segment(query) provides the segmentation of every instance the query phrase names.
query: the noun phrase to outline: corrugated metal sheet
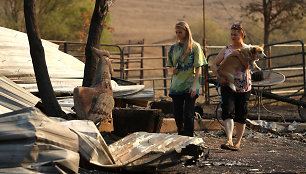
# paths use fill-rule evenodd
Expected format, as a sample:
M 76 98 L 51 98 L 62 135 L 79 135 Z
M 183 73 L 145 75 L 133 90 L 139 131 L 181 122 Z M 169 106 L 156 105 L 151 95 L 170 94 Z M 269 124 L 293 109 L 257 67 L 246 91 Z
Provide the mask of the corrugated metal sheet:
M 193 145 L 200 146 L 204 148 L 204 143 L 203 139 L 195 137 L 191 137 L 169 134 L 154 133 L 140 132 L 136 132 L 125 137 L 109 146 L 109 149 L 115 161 L 116 165 L 121 166 L 127 170 L 134 170 L 140 167 L 155 167 L 165 165 L 175 164 L 179 162 L 181 157 L 180 152 L 189 145 Z
M 36 171 L 44 173 L 77 173 L 79 169 L 79 161 L 81 156 L 87 161 L 92 164 L 100 166 L 109 165 L 114 165 L 114 161 L 107 146 L 107 145 L 92 121 L 84 120 L 73 120 L 69 121 L 59 118 L 50 118 L 45 115 L 36 108 L 26 108 L 20 110 L 0 115 L 0 168 L 3 168 L 0 172 L 9 173 L 17 172 L 28 173 L 27 171 Z
M 108 146 L 92 121 L 84 120 L 75 120 L 69 121 L 59 118 L 49 118 L 35 108 L 27 108 L 0 115 L 0 165 L 1 171 L 10 173 L 14 171 L 20 172 L 37 171 L 44 173 L 57 173 L 66 172 L 64 173 L 78 172 L 80 156 L 98 169 L 106 168 L 111 169 L 124 169 L 130 171 L 136 171 L 143 170 L 149 167 L 155 167 L 166 166 L 180 162 L 185 155 L 191 155 L 195 152 L 190 151 L 191 154 L 186 153 L 182 153 L 183 149 L 187 149 L 188 146 L 193 145 L 199 147 L 204 147 L 204 143 L 201 138 L 181 136 L 177 135 L 139 132 L 134 133 Z
M 11 168 L 2 168 L 0 169 L 0 173 L 4 173 L 19 174 L 37 174 L 37 171 L 32 170 L 23 168 L 21 167 L 13 167 Z M 54 173 L 58 172 L 59 171 L 54 171 Z
M 22 79 L 27 80 L 27 77 L 34 77 L 34 74 L 27 35 L 28 34 L 17 31 L 2 27 L 0 27 L 0 73 L 5 76 L 10 77 L 14 77 L 17 79 Z M 45 51 L 46 64 L 47 63 L 49 74 L 51 78 L 71 78 L 82 78 L 83 76 L 84 65 L 82 62 L 70 55 L 62 52 L 58 50 L 58 45 L 52 43 L 42 39 L 42 43 Z
M 28 108 L 0 115 L 0 168 L 11 168 L 22 167 L 26 169 L 34 170 L 45 173 L 52 173 L 56 171 L 59 173 L 58 169 L 70 173 L 77 173 L 78 171 L 80 157 L 78 153 L 79 145 L 78 136 L 68 128 L 60 125 L 50 119 L 38 110 L 34 108 Z M 8 169 L 7 173 L 10 173 Z
M 37 93 L 38 91 L 30 52 L 27 34 L 0 26 L 0 74 L 7 77 L 31 93 Z M 73 94 L 73 89 L 78 86 L 82 85 L 84 69 L 84 63 L 74 57 L 59 50 L 58 49 L 58 45 L 42 39 L 42 43 L 44 48 L 47 67 L 51 82 L 55 93 L 58 94 Z M 126 98 L 130 95 L 134 95 L 132 98 L 136 97 L 141 98 L 150 99 L 154 98 L 154 94 L 153 89 L 148 89 L 143 93 L 144 85 L 118 86 L 114 85 L 113 87 L 114 97 L 121 97 Z M 137 95 L 138 92 L 141 95 Z
M 31 59 L 27 34 L 17 31 L 2 27 L 0 27 L 0 74 L 4 75 L 31 92 L 38 92 L 32 63 L 32 59 Z M 46 61 L 50 78 L 56 93 L 58 92 L 73 91 L 74 87 L 82 85 L 82 80 L 84 67 L 84 63 L 70 55 L 62 52 L 58 50 L 58 45 L 52 43 L 42 39 L 42 43 L 44 48 Z
M 106 143 L 98 130 L 96 126 L 92 121 L 88 120 L 72 120 L 68 121 L 57 117 L 52 119 L 56 120 L 59 124 L 70 128 L 72 130 L 78 135 L 79 139 L 79 151 L 82 157 L 92 164 L 94 164 L 100 166 L 108 165 L 112 165 L 114 164 L 114 160 L 110 152 Z
M 17 85 L 12 81 L 4 76 L 0 76 L 0 114 L 8 113 L 9 112 L 19 110 L 23 108 L 31 107 L 35 106 L 40 99 L 35 96 L 21 87 Z

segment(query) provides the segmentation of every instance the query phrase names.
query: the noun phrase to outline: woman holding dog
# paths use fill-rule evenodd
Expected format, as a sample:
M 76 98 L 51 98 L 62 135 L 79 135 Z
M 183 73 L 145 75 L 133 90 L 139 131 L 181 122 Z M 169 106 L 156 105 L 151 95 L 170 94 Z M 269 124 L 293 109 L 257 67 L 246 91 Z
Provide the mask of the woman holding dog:
M 251 46 L 244 43 L 244 38 L 246 37 L 246 33 L 240 24 L 233 24 L 231 27 L 231 39 L 232 43 L 221 50 L 215 59 L 210 67 L 213 72 L 217 77 L 218 82 L 221 84 L 221 92 L 222 102 L 221 106 L 222 110 L 222 118 L 224 121 L 226 134 L 227 136 L 227 141 L 223 144 L 221 146 L 222 149 L 237 151 L 240 149 L 241 141 L 243 135 L 245 130 L 245 125 L 248 112 L 247 104 L 250 96 L 251 84 L 251 77 L 250 73 L 249 68 L 243 68 L 235 74 L 234 80 L 234 84 L 236 88 L 236 91 L 233 91 L 227 84 L 226 80 L 218 75 L 217 71 L 218 67 L 227 56 L 231 54 L 236 56 L 240 56 L 239 52 L 234 50 L 248 47 Z M 232 138 L 234 126 L 234 121 L 236 126 L 236 140 L 234 144 Z
M 195 42 L 192 37 L 191 31 L 188 24 L 182 20 L 175 25 L 176 40 L 176 44 L 173 44 L 170 48 L 166 65 L 167 67 L 171 67 L 172 73 L 171 85 L 169 95 L 172 98 L 174 110 L 174 115 L 179 135 L 191 136 L 192 138 L 194 131 L 194 107 L 197 96 L 198 97 L 200 85 L 199 79 L 200 75 L 200 67 L 207 64 L 206 59 L 201 48 L 199 43 Z

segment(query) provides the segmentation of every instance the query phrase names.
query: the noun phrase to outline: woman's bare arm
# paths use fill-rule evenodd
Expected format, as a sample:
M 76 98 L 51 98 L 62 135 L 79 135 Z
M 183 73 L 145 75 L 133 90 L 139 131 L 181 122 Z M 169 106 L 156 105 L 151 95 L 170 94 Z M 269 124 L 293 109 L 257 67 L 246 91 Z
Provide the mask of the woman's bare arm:
M 210 66 L 210 68 L 214 74 L 215 75 L 217 76 L 218 75 L 217 71 L 218 67 L 222 61 L 224 57 L 226 48 L 223 48 L 218 54 L 216 58 L 215 58 Z

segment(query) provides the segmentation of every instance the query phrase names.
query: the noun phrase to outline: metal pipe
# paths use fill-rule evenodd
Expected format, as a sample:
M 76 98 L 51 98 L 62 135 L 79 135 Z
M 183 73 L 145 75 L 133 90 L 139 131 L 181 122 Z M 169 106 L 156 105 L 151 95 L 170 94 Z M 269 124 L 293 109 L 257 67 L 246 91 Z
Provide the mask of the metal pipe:
M 167 74 L 167 70 L 168 69 L 163 69 L 163 76 L 165 79 L 163 82 L 164 86 L 166 89 L 164 91 L 164 95 L 167 96 L 167 79 L 166 81 Z M 166 57 L 167 54 L 166 53 L 167 51 L 165 46 L 162 46 L 162 56 L 165 57 Z M 162 61 L 163 67 L 165 68 L 166 66 L 166 59 L 163 58 Z

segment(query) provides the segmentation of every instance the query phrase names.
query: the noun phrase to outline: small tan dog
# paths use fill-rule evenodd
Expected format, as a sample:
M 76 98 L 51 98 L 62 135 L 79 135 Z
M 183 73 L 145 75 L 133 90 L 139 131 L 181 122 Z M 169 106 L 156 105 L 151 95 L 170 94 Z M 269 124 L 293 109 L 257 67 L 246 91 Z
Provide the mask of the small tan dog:
M 234 76 L 236 72 L 243 68 L 243 67 L 247 69 L 250 64 L 252 69 L 254 69 L 261 70 L 256 63 L 260 58 L 265 58 L 266 56 L 263 49 L 263 45 L 261 46 L 252 46 L 248 48 L 238 49 L 232 51 L 238 51 L 240 54 L 240 56 L 235 56 L 230 54 L 220 65 L 217 71 L 220 76 L 220 78 L 224 78 L 227 83 L 232 90 L 236 92 L 236 88 L 234 84 Z

